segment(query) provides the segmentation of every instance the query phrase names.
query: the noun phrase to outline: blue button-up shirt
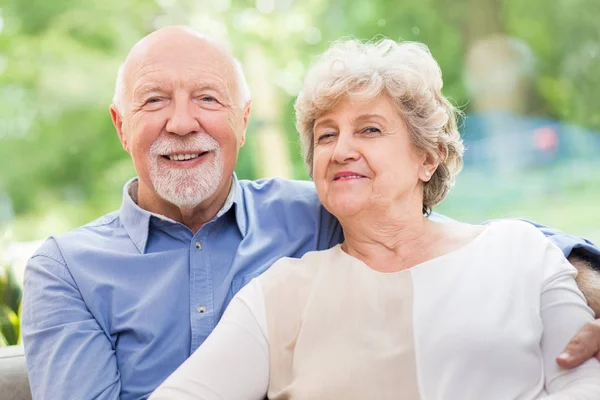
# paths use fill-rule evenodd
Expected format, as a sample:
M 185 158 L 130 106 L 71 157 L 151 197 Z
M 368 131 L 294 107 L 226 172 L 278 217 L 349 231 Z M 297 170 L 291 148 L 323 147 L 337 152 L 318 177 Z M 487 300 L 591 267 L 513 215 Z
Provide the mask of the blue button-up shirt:
M 274 179 L 256 181 L 236 181 L 235 176 L 230 200 L 216 218 L 194 233 L 181 224 L 139 208 L 128 193 L 132 180 L 124 187 L 122 208 L 72 232 L 48 239 L 28 262 L 25 279 L 22 324 L 31 388 L 35 399 L 144 399 L 199 346 L 214 328 L 232 297 L 247 283 L 283 256 L 298 257 L 309 251 L 328 248 L 343 240 L 340 225 L 320 204 L 312 183 Z
M 144 399 L 201 344 L 215 327 L 232 297 L 247 283 L 283 256 L 300 257 L 308 251 L 327 248 L 340 242 L 342 236 L 339 224 L 320 204 L 312 183 L 279 179 L 255 181 L 238 181 L 234 176 L 232 204 L 195 233 L 180 223 L 150 213 L 138 207 L 129 194 L 130 182 L 124 187 L 122 208 L 74 231 L 48 239 L 29 261 L 25 275 L 22 325 L 32 392 L 37 399 Z

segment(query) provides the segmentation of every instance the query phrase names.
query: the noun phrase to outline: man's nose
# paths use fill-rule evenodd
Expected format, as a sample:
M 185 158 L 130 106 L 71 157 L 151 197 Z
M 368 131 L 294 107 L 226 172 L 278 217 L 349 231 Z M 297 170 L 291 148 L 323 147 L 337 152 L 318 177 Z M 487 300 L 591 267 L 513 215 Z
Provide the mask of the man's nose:
M 199 132 L 200 128 L 200 124 L 197 118 L 199 118 L 194 111 L 194 105 L 187 99 L 176 99 L 172 107 L 172 112 L 166 126 L 167 132 L 179 135 L 185 135 Z
M 339 163 L 344 163 L 357 160 L 360 158 L 360 154 L 357 149 L 355 139 L 352 133 L 345 134 L 341 132 L 338 136 L 332 156 L 332 160 Z

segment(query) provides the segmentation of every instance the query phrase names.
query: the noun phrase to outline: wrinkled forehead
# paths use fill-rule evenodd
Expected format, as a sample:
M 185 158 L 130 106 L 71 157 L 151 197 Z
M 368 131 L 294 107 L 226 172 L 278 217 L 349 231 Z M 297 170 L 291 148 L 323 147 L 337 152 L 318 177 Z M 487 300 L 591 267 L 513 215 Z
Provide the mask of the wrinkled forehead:
M 382 106 L 382 101 L 391 105 L 395 103 L 387 90 L 383 86 L 377 87 L 362 85 L 349 86 L 345 91 L 327 96 L 317 94 L 313 100 L 315 112 L 314 116 L 313 125 L 317 123 L 319 119 L 327 118 L 330 115 L 343 112 L 351 107 L 355 112 L 360 110 L 367 112 Z
M 200 39 L 194 38 L 195 40 L 176 44 L 160 43 L 153 46 L 147 46 L 130 55 L 126 61 L 124 75 L 126 90 L 131 97 L 142 86 L 188 87 L 207 86 L 218 88 L 232 99 L 236 96 L 235 73 L 234 61 L 232 57 L 209 43 L 204 42 Z

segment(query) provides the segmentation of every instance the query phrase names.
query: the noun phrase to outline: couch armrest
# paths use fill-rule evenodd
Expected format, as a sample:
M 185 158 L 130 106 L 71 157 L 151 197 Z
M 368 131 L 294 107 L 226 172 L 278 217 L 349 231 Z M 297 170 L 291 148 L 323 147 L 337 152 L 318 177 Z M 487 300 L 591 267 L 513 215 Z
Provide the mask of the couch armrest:
M 29 385 L 23 346 L 9 346 L 0 348 L 0 391 L 2 400 L 31 400 L 32 397 Z

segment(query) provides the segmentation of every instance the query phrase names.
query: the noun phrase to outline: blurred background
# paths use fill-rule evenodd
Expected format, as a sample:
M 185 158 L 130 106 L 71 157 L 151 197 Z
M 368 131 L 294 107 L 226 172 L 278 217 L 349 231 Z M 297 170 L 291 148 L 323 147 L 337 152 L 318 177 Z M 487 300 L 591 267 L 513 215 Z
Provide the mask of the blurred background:
M 238 178 L 253 179 L 270 176 L 307 179 L 294 126 L 293 103 L 309 63 L 334 40 L 344 37 L 367 39 L 382 35 L 398 40 L 412 40 L 427 43 L 444 73 L 445 94 L 466 113 L 460 127 L 467 147 L 465 167 L 448 199 L 434 210 L 471 223 L 499 217 L 520 217 L 530 219 L 600 243 L 600 99 L 600 0 L 583 0 L 145 0 L 1 0 L 0 5 L 0 265 L 10 266 L 0 273 L 0 319 L 16 320 L 6 308 L 7 302 L 18 308 L 18 298 L 5 300 L 12 292 L 2 287 L 19 287 L 25 260 L 43 238 L 77 227 L 119 207 L 123 182 L 135 175 L 130 160 L 119 144 L 108 114 L 117 69 L 132 44 L 154 29 L 171 24 L 186 24 L 227 40 L 244 67 L 253 95 L 253 109 L 246 142 L 237 165 Z

